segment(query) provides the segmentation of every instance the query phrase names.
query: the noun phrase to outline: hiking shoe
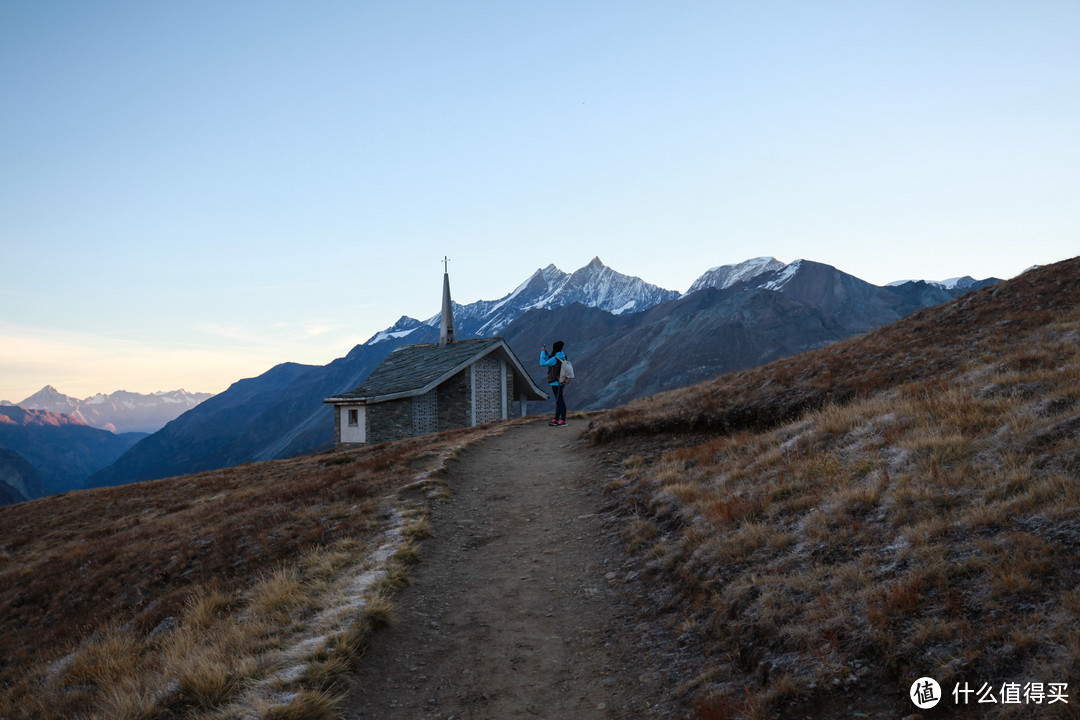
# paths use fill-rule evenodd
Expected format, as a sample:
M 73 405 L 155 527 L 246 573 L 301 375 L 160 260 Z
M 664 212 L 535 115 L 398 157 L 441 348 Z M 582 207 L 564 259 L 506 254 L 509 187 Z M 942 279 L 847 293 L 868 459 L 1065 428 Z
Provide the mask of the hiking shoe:
M 566 421 L 562 420 L 561 420 L 556 423 L 555 424 L 560 427 L 566 426 Z
M 553 419 L 547 423 L 551 426 L 559 426 L 559 422 Z

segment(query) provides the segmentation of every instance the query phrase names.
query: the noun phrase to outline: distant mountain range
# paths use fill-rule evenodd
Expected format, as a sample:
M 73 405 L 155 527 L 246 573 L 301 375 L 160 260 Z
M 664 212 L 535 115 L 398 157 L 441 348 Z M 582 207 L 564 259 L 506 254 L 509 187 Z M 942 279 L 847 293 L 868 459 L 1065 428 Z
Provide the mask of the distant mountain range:
M 81 400 L 65 395 L 49 384 L 42 389 L 19 403 L 0 401 L 0 406 L 16 406 L 26 409 L 37 409 L 71 416 L 90 426 L 116 433 L 137 432 L 152 433 L 162 428 L 169 422 L 212 396 L 208 393 L 190 393 L 182 389 L 173 391 L 148 394 L 120 391 L 109 394 L 100 394 Z
M 960 289 L 976 288 L 980 286 L 981 282 L 970 276 L 950 278 L 942 281 L 934 281 L 926 280 L 922 281 L 929 285 L 949 290 Z M 897 286 L 912 282 L 919 282 L 910 280 L 889 282 L 887 286 Z
M 89 477 L 112 463 L 147 434 L 137 433 L 117 434 L 88 426 L 83 421 L 68 415 L 7 405 L 0 408 L 0 482 L 16 490 L 24 500 L 83 487 Z
M 453 306 L 458 339 L 501 334 L 541 384 L 545 378 L 535 361 L 541 345 L 562 338 L 579 374 L 567 398 L 573 410 L 612 407 L 632 399 L 801 352 L 890 323 L 916 310 L 942 303 L 999 280 L 989 279 L 951 288 L 918 280 L 881 288 L 827 265 L 802 259 L 788 264 L 769 257 L 709 269 L 684 293 L 667 290 L 610 269 L 597 258 L 569 275 L 552 265 L 539 269 L 504 298 Z M 328 366 L 279 365 L 258 377 L 240 381 L 143 440 L 89 480 L 88 485 L 110 485 L 213 469 L 246 462 L 301 455 L 329 447 L 333 438 L 332 415 L 321 398 L 355 388 L 398 345 L 437 341 L 439 315 L 422 320 L 405 316 Z M 432 281 L 432 308 L 438 308 L 438 279 Z
M 920 281 L 880 288 L 825 264 L 804 260 L 784 264 L 772 258 L 756 258 L 745 263 L 711 268 L 681 298 L 656 305 L 643 312 L 614 316 L 588 308 L 572 306 L 555 311 L 534 310 L 523 315 L 504 331 L 508 343 L 523 354 L 538 383 L 544 375 L 531 363 L 527 354 L 558 337 L 567 343 L 567 352 L 581 370 L 569 398 L 579 407 L 590 409 L 614 407 L 632 399 L 698 382 L 726 372 L 758 366 L 894 322 L 915 310 L 944 303 L 973 289 L 998 282 L 996 278 L 950 290 Z

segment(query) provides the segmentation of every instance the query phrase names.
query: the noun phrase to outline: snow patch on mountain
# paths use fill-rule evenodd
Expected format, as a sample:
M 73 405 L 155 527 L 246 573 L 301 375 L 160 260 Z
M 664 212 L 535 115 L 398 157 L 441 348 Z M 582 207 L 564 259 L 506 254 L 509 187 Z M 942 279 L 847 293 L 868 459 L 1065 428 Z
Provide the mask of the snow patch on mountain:
M 529 293 L 530 288 L 543 287 L 546 293 L 542 299 L 527 307 L 537 307 L 546 302 L 564 285 L 569 276 L 552 264 L 537 271 L 507 296 L 495 302 L 486 314 L 490 315 L 509 304 L 516 298 L 523 296 Z
M 487 335 L 498 333 L 517 317 L 532 309 L 550 309 L 570 305 L 576 302 L 616 314 L 647 309 L 661 302 L 677 298 L 679 294 L 648 283 L 637 277 L 624 275 L 603 264 L 599 257 L 594 257 L 590 263 L 569 275 L 552 264 L 537 271 L 511 294 L 495 304 L 494 312 L 487 312 L 476 334 Z M 466 312 L 473 312 L 473 306 L 466 306 Z
M 394 338 L 399 338 L 406 337 L 426 324 L 407 316 L 402 316 L 394 325 L 372 336 L 365 344 L 372 345 Z
M 415 328 L 410 330 L 398 331 L 382 331 L 378 333 L 369 340 L 367 344 L 375 344 L 393 338 L 399 339 L 407 336 L 415 332 Z
M 782 290 L 787 283 L 798 273 L 804 261 L 800 259 L 793 262 L 784 267 L 776 278 L 761 285 L 762 289 L 777 291 Z
M 750 282 L 761 275 L 782 270 L 787 267 L 785 263 L 773 257 L 766 256 L 751 259 L 737 264 L 724 265 L 712 268 L 705 273 L 694 282 L 686 293 L 687 294 L 709 287 L 714 287 L 722 290 L 741 282 Z

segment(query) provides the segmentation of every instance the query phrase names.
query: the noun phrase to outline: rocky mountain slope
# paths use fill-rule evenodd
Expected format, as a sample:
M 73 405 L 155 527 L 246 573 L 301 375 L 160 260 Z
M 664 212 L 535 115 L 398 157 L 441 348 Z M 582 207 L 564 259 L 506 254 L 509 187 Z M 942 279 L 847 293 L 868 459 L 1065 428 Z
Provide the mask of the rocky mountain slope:
M 993 279 L 950 289 L 923 282 L 912 282 L 882 287 L 876 286 L 828 265 L 805 260 L 798 260 L 780 269 L 767 271 L 748 281 L 753 287 L 782 293 L 792 299 L 822 310 L 852 333 L 862 333 L 893 322 L 919 309 L 944 303 L 969 291 L 999 282 Z
M 43 496 L 45 493 L 43 484 L 39 474 L 30 463 L 17 452 L 6 448 L 0 448 L 0 505 L 9 504 Z
M 687 384 L 730 370 L 751 367 L 836 341 L 892 321 L 918 308 L 940 303 L 967 291 L 949 291 L 918 282 L 882 289 L 824 264 L 802 261 L 789 264 L 761 258 L 707 272 L 685 296 L 615 272 L 597 259 L 569 275 L 552 266 L 541 269 L 502 299 L 454 306 L 458 339 L 499 332 L 541 383 L 544 377 L 535 361 L 540 346 L 563 338 L 581 373 L 569 399 L 575 409 L 611 407 L 634 398 Z M 424 321 L 405 317 L 326 367 L 282 365 L 257 378 L 245 380 L 200 405 L 135 447 L 90 481 L 94 487 L 206 470 L 250 461 L 289 457 L 329 447 L 333 436 L 332 416 L 321 398 L 354 388 L 397 346 L 438 340 L 438 315 Z
M 0 479 L 0 506 L 13 504 L 25 501 L 27 498 L 12 486 Z
M 15 452 L 30 465 L 40 479 L 40 489 L 31 475 L 19 489 L 29 500 L 44 494 L 60 493 L 81 487 L 92 474 L 111 464 L 145 435 L 141 434 L 118 434 L 90 427 L 74 417 L 41 410 L 27 410 L 12 406 L 0 407 L 0 448 Z M 23 477 L 25 467 L 17 472 Z

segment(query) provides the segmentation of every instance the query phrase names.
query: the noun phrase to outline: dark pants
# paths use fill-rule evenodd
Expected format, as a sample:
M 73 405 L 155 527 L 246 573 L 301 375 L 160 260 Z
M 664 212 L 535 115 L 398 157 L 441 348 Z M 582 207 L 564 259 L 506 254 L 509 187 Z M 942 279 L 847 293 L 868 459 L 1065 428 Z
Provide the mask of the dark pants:
M 560 385 L 552 385 L 551 388 L 554 393 L 556 404 L 554 419 L 565 421 L 566 417 L 566 406 L 564 398 L 564 386 Z

